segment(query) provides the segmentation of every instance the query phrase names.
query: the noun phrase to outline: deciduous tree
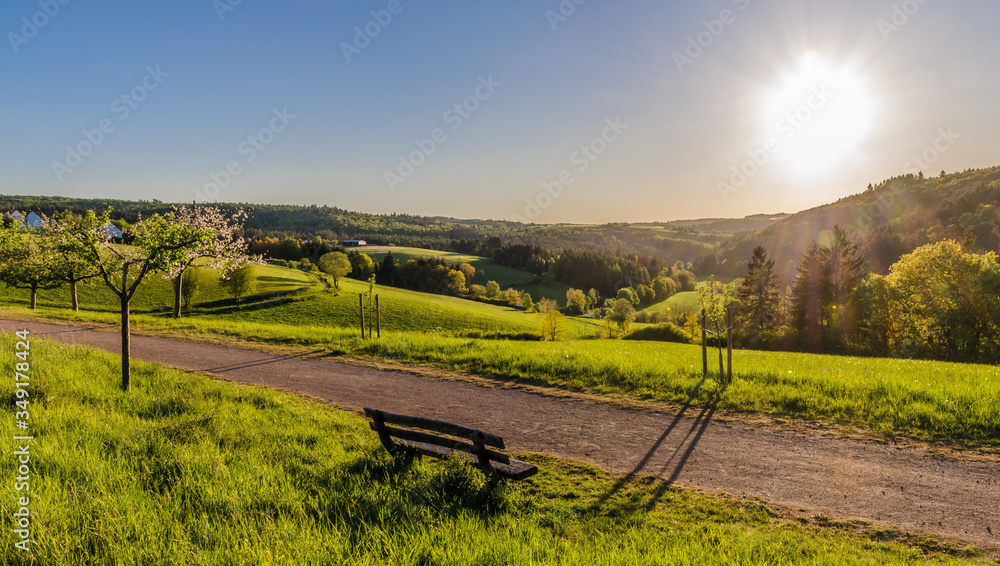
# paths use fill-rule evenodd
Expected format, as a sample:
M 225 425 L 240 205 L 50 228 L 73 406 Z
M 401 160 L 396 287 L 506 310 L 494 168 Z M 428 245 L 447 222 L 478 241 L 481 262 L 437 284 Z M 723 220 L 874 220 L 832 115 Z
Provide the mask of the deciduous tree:
M 237 308 L 241 308 L 242 300 L 256 291 L 258 283 L 256 269 L 256 265 L 248 264 L 230 272 L 226 277 L 224 277 L 221 283 L 232 295 L 236 300 L 237 304 Z
M 72 237 L 76 239 L 82 260 L 97 268 L 106 285 L 119 299 L 121 314 L 121 329 L 122 389 L 127 391 L 130 386 L 130 302 L 141 284 L 150 272 L 165 272 L 184 260 L 191 251 L 200 247 L 201 243 L 214 235 L 207 227 L 179 221 L 175 211 L 163 216 L 153 215 L 127 227 L 122 231 L 127 244 L 115 244 L 106 227 L 109 221 L 109 212 L 99 216 L 90 212 L 82 219 Z
M 69 285 L 71 306 L 75 313 L 79 311 L 79 304 L 77 286 L 79 282 L 100 276 L 98 269 L 84 259 L 84 252 L 79 241 L 72 236 L 79 231 L 82 217 L 67 213 L 46 220 L 41 232 L 53 242 L 53 252 L 51 260 L 51 268 L 53 276 Z
M 555 310 L 550 310 L 545 315 L 541 323 L 540 330 L 541 337 L 543 341 L 559 341 L 565 339 L 566 335 L 566 328 L 563 315 L 559 312 Z
M 55 251 L 54 243 L 51 239 L 43 237 L 19 220 L 0 230 L 0 280 L 10 287 L 30 290 L 30 309 L 37 309 L 37 293 L 39 289 L 54 289 L 62 283 L 53 271 Z
M 352 267 L 347 255 L 341 252 L 330 252 L 320 257 L 319 262 L 320 269 L 332 277 L 334 281 L 334 288 L 339 291 L 339 280 L 351 272 Z

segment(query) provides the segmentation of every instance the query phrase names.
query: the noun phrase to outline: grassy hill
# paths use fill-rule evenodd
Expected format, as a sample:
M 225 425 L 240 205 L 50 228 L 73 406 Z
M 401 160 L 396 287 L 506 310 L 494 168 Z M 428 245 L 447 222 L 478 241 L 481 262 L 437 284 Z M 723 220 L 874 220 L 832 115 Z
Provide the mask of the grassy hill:
M 838 224 L 845 227 L 870 261 L 873 270 L 884 274 L 899 257 L 923 245 L 949 238 L 962 242 L 970 251 L 1000 250 L 1000 166 L 931 178 L 921 178 L 910 175 L 888 180 L 864 192 L 830 204 L 795 214 L 749 235 L 737 236 L 722 245 L 717 253 L 720 275 L 742 276 L 754 246 L 763 244 L 788 283 L 803 252 L 814 239 L 822 243 L 829 228 Z
M 825 564 L 988 564 L 988 556 L 952 550 L 929 539 L 910 547 L 882 529 L 867 536 L 848 529 L 801 525 L 784 519 L 764 503 L 739 501 L 667 485 L 648 476 L 624 481 L 588 465 L 537 455 L 521 455 L 541 467 L 538 476 L 489 492 L 481 474 L 466 462 L 395 459 L 386 454 L 362 417 L 282 392 L 224 382 L 151 364 L 134 363 L 134 388 L 125 395 L 116 386 L 116 358 L 106 352 L 33 338 L 31 355 L 40 361 L 32 378 L 31 423 L 36 440 L 31 445 L 31 553 L 15 549 L 11 533 L 0 551 L 0 563 L 15 566 L 34 564 L 84 565 L 349 564 L 363 565 L 484 564 Z M 0 366 L 10 376 L 14 369 L 14 339 L 0 336 Z M 13 382 L 0 382 L 0 398 L 8 411 L 15 411 Z M 0 475 L 16 477 L 15 458 L 1 459 Z M 15 499 L 13 480 L 0 487 L 8 510 Z M 0 433 L 9 438 L 17 434 L 13 418 L 0 421 Z M 10 534 L 14 528 L 13 512 L 0 514 L 0 528 Z
M 213 280 L 197 298 L 185 317 L 214 317 L 227 320 L 318 327 L 359 328 L 359 294 L 368 291 L 367 283 L 341 278 L 341 293 L 327 291 L 319 275 L 277 266 L 258 267 L 260 286 L 257 294 L 247 299 L 245 308 L 237 309 L 224 288 Z M 428 331 L 463 334 L 474 333 L 514 335 L 537 332 L 543 315 L 459 298 L 379 286 L 383 331 Z M 153 273 L 143 283 L 132 302 L 132 313 L 168 316 L 172 313 L 173 293 L 172 283 Z M 98 278 L 80 285 L 78 292 L 82 309 L 112 314 L 119 312 L 117 299 Z M 566 317 L 566 324 L 571 337 L 594 336 L 602 325 L 593 319 Z M 38 304 L 42 307 L 66 308 L 69 304 L 68 289 L 60 289 L 39 291 Z M 29 305 L 29 291 L 2 287 L 0 291 L 0 303 L 24 306 Z
M 698 297 L 697 291 L 689 291 L 674 294 L 666 300 L 649 306 L 644 310 L 648 312 L 655 313 L 663 312 L 669 310 L 672 315 L 677 315 L 696 312 L 699 310 Z
M 417 292 L 389 287 L 377 287 L 382 309 L 382 329 L 388 331 L 430 331 L 452 333 L 476 332 L 517 334 L 537 332 L 543 315 L 459 298 Z M 245 310 L 224 315 L 228 319 L 258 323 L 342 327 L 358 327 L 359 294 L 368 290 L 368 284 L 348 279 L 341 279 L 341 293 L 327 292 L 311 295 L 271 308 Z M 590 319 L 568 317 L 566 321 L 572 336 L 593 336 L 599 328 L 599 323 Z

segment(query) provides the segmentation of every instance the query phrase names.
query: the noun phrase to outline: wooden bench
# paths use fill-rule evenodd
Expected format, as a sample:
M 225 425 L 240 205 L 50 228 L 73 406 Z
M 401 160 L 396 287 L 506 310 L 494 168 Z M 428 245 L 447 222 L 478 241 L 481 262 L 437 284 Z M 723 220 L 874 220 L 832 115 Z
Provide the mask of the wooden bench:
M 394 414 L 372 409 L 364 408 L 365 415 L 371 420 L 370 427 L 377 433 L 384 447 L 391 453 L 396 453 L 405 447 L 410 447 L 422 455 L 445 458 L 457 451 L 468 453 L 477 466 L 494 484 L 499 480 L 521 480 L 534 475 L 538 466 L 511 458 L 505 454 L 487 448 L 506 449 L 502 437 L 448 422 L 418 417 Z

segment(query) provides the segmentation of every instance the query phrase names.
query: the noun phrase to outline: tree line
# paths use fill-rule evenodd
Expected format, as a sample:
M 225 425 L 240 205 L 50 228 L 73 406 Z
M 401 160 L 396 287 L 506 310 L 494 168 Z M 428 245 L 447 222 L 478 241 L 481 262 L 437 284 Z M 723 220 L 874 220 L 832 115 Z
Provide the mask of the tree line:
M 783 287 L 774 262 L 761 245 L 753 250 L 744 278 L 733 285 L 733 302 L 739 314 L 737 342 L 748 347 L 827 353 L 924 358 L 950 361 L 995 363 L 1000 360 L 1000 266 L 996 253 L 968 251 L 956 240 L 944 240 L 919 247 L 890 266 L 886 276 L 873 272 L 857 244 L 851 241 L 845 229 L 836 225 L 825 243 L 813 242 L 803 253 L 790 286 Z M 723 292 L 721 284 L 715 284 L 717 294 Z

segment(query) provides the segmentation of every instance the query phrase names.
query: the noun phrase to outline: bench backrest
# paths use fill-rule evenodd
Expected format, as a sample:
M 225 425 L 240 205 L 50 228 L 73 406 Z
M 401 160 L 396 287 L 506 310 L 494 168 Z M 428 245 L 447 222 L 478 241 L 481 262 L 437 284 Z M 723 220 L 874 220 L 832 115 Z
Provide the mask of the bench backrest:
M 484 472 L 494 473 L 490 461 L 509 464 L 510 460 L 507 455 L 488 449 L 487 446 L 502 449 L 506 448 L 501 437 L 478 430 L 439 420 L 396 414 L 365 408 L 365 415 L 372 420 L 371 427 L 378 434 L 383 445 L 390 451 L 397 450 L 398 444 L 392 439 L 397 439 L 415 443 L 442 447 L 468 453 L 477 457 L 479 466 Z M 427 450 L 420 451 L 437 457 L 442 454 Z

